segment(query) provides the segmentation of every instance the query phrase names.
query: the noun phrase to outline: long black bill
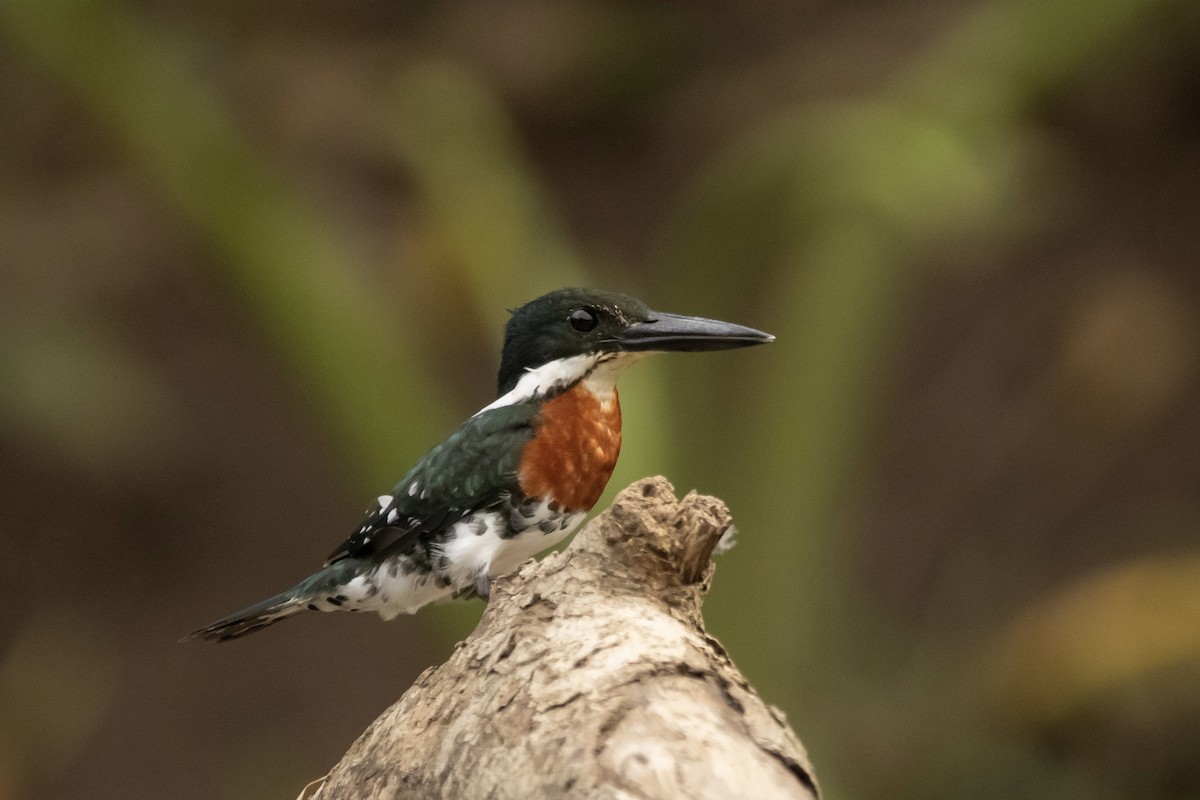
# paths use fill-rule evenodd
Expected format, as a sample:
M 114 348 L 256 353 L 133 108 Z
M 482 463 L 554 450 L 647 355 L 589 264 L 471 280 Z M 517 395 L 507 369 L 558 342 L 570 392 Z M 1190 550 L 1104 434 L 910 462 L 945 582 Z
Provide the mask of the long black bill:
M 707 351 L 739 348 L 771 342 L 775 337 L 762 331 L 731 323 L 715 320 L 657 312 L 651 312 L 651 318 L 628 327 L 611 340 L 625 351 Z

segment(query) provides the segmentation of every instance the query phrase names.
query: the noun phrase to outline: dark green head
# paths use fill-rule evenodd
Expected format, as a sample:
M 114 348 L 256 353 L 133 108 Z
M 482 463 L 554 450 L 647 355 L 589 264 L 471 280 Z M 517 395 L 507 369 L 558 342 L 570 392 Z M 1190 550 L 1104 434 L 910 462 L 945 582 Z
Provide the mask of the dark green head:
M 729 349 L 770 342 L 774 337 L 760 331 L 730 323 L 653 311 L 637 299 L 623 294 L 586 289 L 562 289 L 542 296 L 515 310 L 507 325 L 499 378 L 499 393 L 503 395 L 513 390 L 522 376 L 544 367 L 555 373 L 554 379 L 561 383 L 569 383 L 573 372 L 577 381 L 604 358 L 625 353 L 644 353 L 660 351 L 699 351 Z

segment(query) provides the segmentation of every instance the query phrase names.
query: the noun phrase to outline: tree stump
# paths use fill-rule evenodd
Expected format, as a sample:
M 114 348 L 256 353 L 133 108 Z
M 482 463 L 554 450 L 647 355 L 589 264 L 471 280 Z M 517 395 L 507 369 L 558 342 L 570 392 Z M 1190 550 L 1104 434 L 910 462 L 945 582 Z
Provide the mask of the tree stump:
M 401 699 L 371 725 L 324 780 L 304 794 L 322 800 L 383 800 L 387 798 L 478 798 L 528 800 L 543 798 L 754 798 L 817 798 L 818 790 L 805 751 L 780 712 L 759 698 L 716 640 L 706 634 L 699 611 L 714 571 L 710 555 L 731 524 L 728 508 L 717 499 L 692 493 L 680 501 L 665 478 L 642 479 L 620 493 L 613 504 L 578 535 L 569 547 L 494 583 L 490 602 L 478 626 L 445 663 L 425 671 Z

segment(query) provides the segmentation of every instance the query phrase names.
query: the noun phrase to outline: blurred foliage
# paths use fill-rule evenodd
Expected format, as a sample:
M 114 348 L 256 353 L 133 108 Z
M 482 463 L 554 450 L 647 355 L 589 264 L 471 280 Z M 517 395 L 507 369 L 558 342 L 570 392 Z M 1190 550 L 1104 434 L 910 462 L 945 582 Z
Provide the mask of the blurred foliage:
M 427 280 L 459 281 L 455 288 L 478 305 L 470 311 L 485 321 L 493 349 L 499 350 L 508 313 L 496 300 L 497 286 L 534 296 L 564 285 L 584 285 L 583 267 L 546 206 L 533 179 L 531 166 L 521 155 L 512 126 L 498 102 L 476 80 L 452 64 L 428 64 L 397 77 L 394 111 L 386 120 L 400 160 L 410 169 L 420 193 L 421 223 L 417 228 L 422 238 L 415 246 L 423 263 L 430 267 Z
M 7 377 L 0 387 L 0 418 L 7 427 L 23 427 L 35 434 L 47 447 L 83 470 L 116 483 L 134 480 L 148 465 L 165 459 L 168 446 L 156 432 L 166 429 L 177 412 L 168 396 L 138 361 L 131 358 L 111 332 L 80 325 L 78 320 L 47 319 L 28 314 L 15 314 L 0 324 L 0 373 Z
M 1149 487 L 1166 472 L 1156 453 L 1191 434 L 1199 347 L 1196 305 L 1117 257 L 1108 275 L 1057 294 L 1048 278 L 990 265 L 1011 284 L 1027 283 L 1044 328 L 997 309 L 1001 334 L 958 320 L 961 341 L 911 354 L 930 309 L 940 260 L 1040 260 L 1028 238 L 1090 208 L 1071 192 L 1072 153 L 1038 121 L 1097 75 L 1139 75 L 1146 52 L 1174 52 L 1173 31 L 1200 29 L 1200 16 L 1186 0 L 994 0 L 915 22 L 904 65 L 871 90 L 792 95 L 743 120 L 738 105 L 776 88 L 690 59 L 700 23 L 682 14 L 588 3 L 359 7 L 367 56 L 386 64 L 375 87 L 341 75 L 319 21 L 262 35 L 263 47 L 302 49 L 326 108 L 295 100 L 292 121 L 336 140 L 337 110 L 362 106 L 372 128 L 337 145 L 345 171 L 400 184 L 394 217 L 362 220 L 354 200 L 322 202 L 220 87 L 246 64 L 217 69 L 201 55 L 215 19 L 249 37 L 258 16 L 230 5 L 211 13 L 98 0 L 5 0 L 0 6 L 0 36 L 70 93 L 208 251 L 201 261 L 255 342 L 263 343 L 342 457 L 346 482 L 369 493 L 393 479 L 458 417 L 487 400 L 474 376 L 491 372 L 507 308 L 560 284 L 627 288 L 657 307 L 747 322 L 777 334 L 776 345 L 730 357 L 666 359 L 639 367 L 623 387 L 627 447 L 609 492 L 650 471 L 727 499 L 742 531 L 741 545 L 722 561 L 706 611 L 711 627 L 762 693 L 790 713 L 829 797 L 1190 797 L 1200 790 L 1191 745 L 1200 746 L 1199 576 L 1193 548 L 1146 556 L 1154 530 L 1196 532 L 1200 511 L 1194 492 Z M 193 492 L 192 474 L 169 475 L 167 438 L 192 407 L 109 325 L 33 310 L 0 322 L 0 441 L 61 451 L 75 470 L 136 509 L 120 521 L 145 528 L 145 539 L 102 541 L 69 531 L 56 552 L 114 552 L 126 583 L 154 598 L 177 591 L 185 560 L 208 556 L 224 579 L 230 552 L 254 554 L 239 576 L 267 570 L 292 543 L 275 518 L 305 494 L 271 499 L 253 534 L 221 529 L 210 546 L 173 557 L 144 544 Z M 139 660 L 94 647 L 94 624 L 52 614 L 22 619 L 0 658 L 0 797 L 20 794 L 122 715 L 116 669 Z M 729 104 L 727 126 L 644 237 L 641 270 L 583 235 L 617 193 L 557 201 L 531 128 L 559 126 L 566 142 L 602 136 L 600 182 L 619 182 L 618 161 L 653 147 L 635 121 L 662 108 L 673 91 L 677 106 Z M 341 673 L 328 684 L 289 682 L 297 661 L 256 651 L 266 672 L 239 707 L 234 686 L 198 688 L 178 726 L 231 726 L 210 790 L 221 796 L 266 796 L 324 769 L 297 750 L 318 718 L 361 729 L 349 708 L 379 709 Z M 941 477 L 906 462 L 887 471 L 888 429 L 926 431 L 899 389 L 906 370 L 930 388 L 938 446 L 960 456 Z M 933 497 L 931 516 L 953 545 L 905 532 L 923 525 L 918 496 L 885 503 L 882 524 L 871 513 L 882 483 Z M 431 608 L 417 620 L 442 647 L 467 630 L 478 606 Z M 312 453 L 236 451 L 252 471 L 298 476 Z M 985 383 L 1007 404 L 973 427 L 953 427 Z M 967 346 L 968 333 L 1000 339 L 1012 327 L 1036 344 L 1002 353 Z M 402 653 L 406 670 L 443 657 L 411 636 Z M 1104 470 L 1136 457 L 1141 442 L 1156 447 L 1112 489 Z M 385 268 L 357 241 L 382 227 Z M 1107 498 L 1131 495 L 1128 523 L 1112 519 Z M 144 606 L 108 597 L 114 618 L 144 613 Z M 769 73 L 802 80 L 805 57 Z M 247 425 L 288 427 L 275 408 Z M 286 710 L 279 720 L 247 712 L 246 703 Z M 628 171 L 681 161 L 660 153 Z M 680 82 L 690 73 L 707 76 L 690 96 Z M 921 355 L 954 375 L 948 390 Z M 203 528 L 252 519 L 249 513 L 205 521 Z M 319 674 L 354 669 L 333 655 Z M 8 216 L 30 198 L 3 196 Z M 0 542 L 12 553 L 19 535 L 0 530 Z M 163 657 L 139 651 L 152 675 Z M 184 695 L 170 674 L 161 692 Z M 559 210 L 580 202 L 572 225 Z M 1048 574 L 1017 574 L 1042 561 Z M 958 471 L 984 486 L 956 485 Z
M 75 620 L 54 612 L 31 616 L 6 645 L 6 651 L 0 662 L 0 707 L 5 711 L 0 729 L 0 797 L 16 796 L 18 788 L 36 772 L 48 770 L 75 757 L 100 727 L 106 707 L 112 700 L 117 667 L 114 656 L 95 635 L 89 635 Z
M 95 0 L 65 0 L 48 3 L 15 1 L 0 9 L 7 30 L 67 84 L 152 178 L 219 255 L 214 262 L 256 325 L 297 374 L 366 476 L 381 482 L 394 471 L 394 449 L 416 447 L 403 426 L 385 424 L 396 415 L 443 421 L 432 393 L 406 391 L 410 381 L 433 387 L 428 367 L 413 351 L 412 340 L 394 336 L 387 311 L 347 267 L 349 248 L 300 201 L 267 156 L 258 153 L 221 103 L 189 71 L 186 64 L 135 17 L 116 4 Z
M 993 698 L 997 713 L 1020 724 L 1045 726 L 1098 703 L 1098 698 L 1181 665 L 1200 661 L 1200 557 L 1182 555 L 1130 563 L 1086 579 L 1030 607 L 986 651 L 978 669 L 985 683 L 981 690 Z

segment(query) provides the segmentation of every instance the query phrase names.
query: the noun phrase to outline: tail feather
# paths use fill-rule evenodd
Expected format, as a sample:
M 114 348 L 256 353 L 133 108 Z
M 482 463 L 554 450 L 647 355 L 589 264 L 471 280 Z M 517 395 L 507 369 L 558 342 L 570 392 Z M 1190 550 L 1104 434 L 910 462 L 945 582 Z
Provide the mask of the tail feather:
M 256 631 L 306 610 L 306 604 L 302 597 L 297 597 L 293 590 L 267 599 L 214 622 L 190 634 L 182 641 L 187 641 L 195 639 L 214 642 L 228 641 Z

